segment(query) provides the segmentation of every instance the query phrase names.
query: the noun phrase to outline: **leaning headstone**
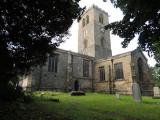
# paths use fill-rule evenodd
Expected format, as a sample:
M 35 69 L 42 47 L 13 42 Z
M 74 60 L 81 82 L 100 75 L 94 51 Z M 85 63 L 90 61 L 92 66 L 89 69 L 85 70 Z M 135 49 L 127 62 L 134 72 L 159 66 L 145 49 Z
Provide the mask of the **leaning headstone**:
M 158 87 L 154 87 L 153 90 L 154 94 L 153 98 L 160 98 L 160 88 Z
M 139 102 L 143 101 L 142 100 L 140 88 L 138 83 L 133 83 L 132 86 L 132 93 L 134 101 Z

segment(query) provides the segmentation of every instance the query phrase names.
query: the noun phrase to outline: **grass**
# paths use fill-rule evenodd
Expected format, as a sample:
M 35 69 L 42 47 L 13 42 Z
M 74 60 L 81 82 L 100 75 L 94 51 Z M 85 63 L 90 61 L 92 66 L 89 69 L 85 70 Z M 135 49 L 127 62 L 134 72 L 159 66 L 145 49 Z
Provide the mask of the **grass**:
M 143 97 L 143 99 L 142 103 L 138 103 L 134 102 L 131 96 L 121 96 L 121 99 L 119 100 L 113 95 L 109 95 L 97 93 L 87 93 L 86 96 L 71 96 L 67 93 L 62 93 L 44 92 L 43 94 L 40 92 L 34 92 L 33 95 L 34 102 L 33 102 L 29 104 L 16 104 L 19 106 L 15 106 L 15 103 L 10 105 L 12 109 L 7 110 L 5 111 L 11 114 L 7 115 L 10 119 L 7 119 L 10 120 L 159 120 L 160 118 L 160 99 L 153 99 L 149 97 Z M 3 113 L 3 117 L 0 116 L 0 119 L 3 120 L 7 120 L 6 118 L 7 118 Z M 54 99 L 59 99 L 59 101 L 53 101 L 51 100 L 56 100 Z M 4 112 L 0 111 L 0 115 Z

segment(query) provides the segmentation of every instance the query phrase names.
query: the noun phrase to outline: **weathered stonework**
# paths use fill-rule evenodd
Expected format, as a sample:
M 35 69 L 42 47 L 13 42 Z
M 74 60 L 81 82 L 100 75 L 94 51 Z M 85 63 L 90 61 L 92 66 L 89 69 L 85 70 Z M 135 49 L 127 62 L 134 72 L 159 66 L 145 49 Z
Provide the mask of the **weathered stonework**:
M 48 72 L 48 62 L 43 66 L 41 68 L 39 67 L 35 68 L 33 72 L 32 73 L 32 85 L 33 89 L 38 90 L 43 90 L 41 89 L 48 90 L 57 90 L 66 91 L 74 88 L 74 84 L 75 80 L 77 80 L 79 81 L 80 87 L 82 90 L 85 89 L 92 90 L 92 79 L 93 81 L 92 68 L 93 58 L 89 56 L 79 54 L 59 49 L 54 52 L 58 55 L 58 68 L 57 73 L 53 72 Z M 83 59 L 87 59 L 89 62 L 89 76 L 87 77 L 83 77 Z
M 147 94 L 153 95 L 153 85 L 154 85 L 151 75 L 151 71 L 150 73 L 149 67 L 147 63 L 147 59 L 142 52 L 142 50 L 141 49 L 137 49 L 133 51 L 132 54 L 131 61 L 132 59 L 132 72 L 134 72 L 134 74 L 132 76 L 133 81 L 137 82 L 138 83 L 139 83 L 141 90 L 142 94 L 145 95 L 149 95 Z M 142 73 L 139 72 L 138 63 L 139 60 L 143 61 L 142 62 L 140 66 L 142 70 Z M 140 77 L 141 76 L 143 77 Z
M 87 10 L 82 16 L 81 20 L 79 22 L 78 42 L 78 52 L 82 54 L 88 55 L 94 57 L 97 59 L 107 58 L 111 56 L 112 56 L 111 47 L 110 39 L 110 35 L 109 30 L 104 30 L 104 26 L 108 24 L 109 23 L 108 18 L 108 13 L 100 9 L 96 6 L 93 6 Z M 83 20 L 87 21 L 86 20 L 86 17 L 89 16 L 89 21 L 88 25 L 87 22 L 84 27 L 83 25 Z M 100 23 L 99 20 L 99 15 L 102 15 L 103 17 L 103 23 Z M 86 46 L 85 44 L 85 40 L 87 41 Z M 100 40 L 104 39 L 103 40 L 103 41 Z
M 150 72 L 148 66 L 146 57 L 145 57 L 142 52 L 138 47 L 136 50 L 118 55 L 112 56 L 111 47 L 110 36 L 109 31 L 104 31 L 103 27 L 109 23 L 108 18 L 108 14 L 104 11 L 95 6 L 92 6 L 83 14 L 79 23 L 78 44 L 78 51 L 79 53 L 58 49 L 54 52 L 58 57 L 57 67 L 57 71 L 49 71 L 49 58 L 45 65 L 34 68 L 30 75 L 24 79 L 23 87 L 29 87 L 33 90 L 48 90 L 69 91 L 75 89 L 75 84 L 78 84 L 78 89 L 86 91 L 92 91 L 112 93 L 128 94 L 132 94 L 132 84 L 136 82 L 139 84 L 142 95 L 151 95 L 153 90 L 153 83 Z M 115 65 L 120 63 L 122 68 L 123 74 L 121 79 L 116 79 Z M 100 72 L 99 68 L 103 67 L 104 71 L 103 75 L 106 77 L 101 80 Z M 100 15 L 104 17 L 99 20 Z M 87 65 L 85 65 L 84 61 L 87 61 Z M 85 73 L 85 72 L 84 68 L 89 72 Z M 83 21 L 85 23 L 83 26 Z
M 124 53 L 126 54 L 117 55 L 105 60 L 101 60 L 97 61 L 96 67 L 95 71 L 96 69 L 96 85 L 97 83 L 99 87 L 96 88 L 97 91 L 102 90 L 101 85 L 102 85 L 103 87 L 104 81 L 107 87 L 105 90 L 109 92 L 111 91 L 112 92 L 116 92 L 114 91 L 120 92 L 126 94 L 131 94 L 132 77 L 131 72 L 131 66 L 130 68 L 131 58 L 130 53 Z M 119 63 L 121 62 L 123 66 L 124 79 L 119 80 L 115 80 L 115 75 L 114 64 Z M 106 66 L 105 67 L 106 80 L 101 82 L 100 83 L 99 76 L 98 68 L 102 66 Z
M 108 59 L 102 60 L 97 61 L 95 70 L 96 75 L 95 86 L 96 91 L 103 91 L 114 92 L 118 92 L 122 94 L 132 94 L 132 85 L 135 81 L 136 82 L 139 84 L 140 84 L 140 88 L 143 95 L 152 95 L 153 82 L 151 78 L 151 74 L 150 74 L 147 62 L 147 60 L 140 49 L 136 49 L 136 50 L 118 55 L 112 57 Z M 124 78 L 116 81 L 115 76 L 114 64 L 116 64 L 117 63 L 122 63 L 123 68 L 123 72 Z M 138 80 L 140 79 L 137 77 L 139 76 L 138 69 L 138 65 L 137 61 L 138 59 L 142 59 L 143 63 L 143 82 Z M 98 68 L 102 66 L 104 66 L 106 71 L 105 70 L 106 77 L 105 81 L 100 81 L 99 78 L 99 73 Z M 110 65 L 110 69 L 109 71 L 109 67 Z M 104 86 L 105 83 L 105 88 Z

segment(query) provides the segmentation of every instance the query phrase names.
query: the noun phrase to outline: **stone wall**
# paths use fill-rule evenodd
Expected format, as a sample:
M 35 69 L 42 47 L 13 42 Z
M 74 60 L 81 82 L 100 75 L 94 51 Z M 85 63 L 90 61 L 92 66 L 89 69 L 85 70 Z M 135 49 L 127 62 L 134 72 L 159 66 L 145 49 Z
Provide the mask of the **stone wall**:
M 109 23 L 108 18 L 108 13 L 102 10 L 95 6 L 93 6 L 90 8 L 83 14 L 79 23 L 78 40 L 78 52 L 82 54 L 88 55 L 94 57 L 97 59 L 107 58 L 112 56 L 111 47 L 110 38 L 110 34 L 109 30 L 104 30 L 104 26 L 108 24 Z M 84 26 L 82 26 L 82 23 L 85 18 L 85 22 L 88 15 L 89 17 L 89 23 Z M 102 14 L 103 16 L 103 24 L 99 22 L 99 15 Z M 85 45 L 85 40 L 87 40 L 87 45 Z M 105 40 L 101 41 L 102 37 Z
M 78 54 L 74 54 L 73 57 L 72 70 L 73 68 L 72 81 L 71 79 L 72 83 L 72 89 L 75 81 L 76 80 L 78 80 L 80 85 L 80 88 L 83 90 L 91 90 L 93 86 L 92 85 L 93 81 L 92 83 L 93 79 L 93 60 L 95 60 L 91 57 L 84 55 Z M 83 60 L 85 60 L 89 61 L 89 77 L 83 77 Z
M 111 67 L 111 61 L 109 60 L 98 60 L 100 61 L 96 61 L 95 66 L 95 82 L 94 80 L 95 86 L 95 91 L 99 91 L 98 92 L 102 91 L 109 92 L 110 90 L 111 85 L 110 87 L 109 84 L 110 86 L 109 82 L 111 81 L 110 76 L 109 70 L 110 72 L 109 67 L 110 65 Z M 104 81 L 100 81 L 99 71 L 99 67 L 101 67 L 104 66 L 105 72 L 105 80 Z
M 151 75 L 151 71 L 150 73 L 149 67 L 147 61 L 147 59 L 142 52 L 142 50 L 141 49 L 137 49 L 133 51 L 132 54 L 132 66 L 134 73 L 134 78 L 132 78 L 136 81 L 135 82 L 139 83 L 142 94 L 143 95 L 153 95 L 153 81 Z M 138 60 L 141 60 L 142 64 L 140 66 L 143 72 L 140 73 L 139 70 L 138 64 Z M 142 75 L 142 77 L 139 76 Z
M 81 16 L 81 20 L 79 21 L 78 34 L 78 52 L 82 54 L 88 55 L 94 57 L 95 57 L 95 47 L 94 32 L 94 11 L 93 9 L 89 9 Z M 84 19 L 85 19 L 86 22 L 86 18 L 87 14 L 89 17 L 89 24 L 85 24 L 84 28 L 82 25 L 83 18 Z M 87 47 L 85 48 L 84 42 L 85 38 L 87 41 Z
M 76 53 L 59 49 L 54 52 L 58 55 L 58 68 L 56 73 L 54 72 L 48 72 L 48 59 L 46 63 L 46 64 L 40 67 L 40 66 L 37 67 L 33 69 L 32 74 L 32 89 L 35 90 L 54 90 L 67 91 L 70 89 L 74 90 L 74 84 L 76 80 L 78 80 L 80 88 L 86 90 L 92 90 L 93 84 L 92 86 L 93 76 L 92 72 L 93 68 L 93 58 L 85 55 L 83 55 Z M 89 77 L 83 77 L 83 61 L 84 59 L 89 61 Z
M 131 62 L 131 52 L 120 55 L 114 56 L 110 59 L 106 60 L 101 60 L 97 61 L 95 71 L 96 69 L 96 75 L 95 80 L 96 78 L 95 83 L 96 91 L 108 91 L 113 93 L 114 92 L 119 92 L 123 94 L 131 94 L 132 92 L 132 73 L 130 64 Z M 119 63 L 121 62 L 122 63 L 123 69 L 124 78 L 116 81 L 115 76 L 114 64 Z M 105 77 L 106 77 L 105 81 L 100 81 L 99 78 L 99 67 L 100 67 L 103 66 L 105 67 Z M 110 65 L 110 69 L 109 71 L 109 67 Z
M 66 51 L 60 50 L 55 51 L 56 54 L 58 54 L 58 66 L 57 73 L 53 72 L 48 72 L 48 60 L 47 58 L 46 64 L 41 67 L 39 66 L 33 70 L 32 75 L 32 87 L 35 89 L 43 89 L 48 90 L 46 89 L 52 90 L 56 90 L 60 89 L 61 90 L 65 90 L 66 88 L 65 83 L 67 76 L 67 71 L 68 59 L 68 55 Z
M 109 24 L 108 15 L 108 13 L 102 10 L 97 8 L 98 7 L 95 7 L 94 12 L 94 32 L 95 48 L 95 59 L 105 59 L 112 56 L 111 46 L 110 35 L 110 31 L 108 30 L 104 30 L 104 26 L 108 24 Z M 99 22 L 99 15 L 103 15 L 103 24 Z M 104 38 L 103 42 L 102 43 L 102 38 Z
M 122 79 L 115 80 L 113 79 L 115 84 L 115 90 L 121 93 L 126 94 L 131 94 L 132 92 L 132 80 L 133 82 L 132 77 L 131 62 L 131 54 L 129 51 L 128 53 L 120 54 L 122 55 L 117 55 L 112 58 L 113 60 L 113 65 L 117 63 L 122 63 L 123 68 L 123 72 L 124 78 Z M 113 72 L 113 77 L 114 79 L 115 77 L 115 70 L 113 70 L 114 74 Z

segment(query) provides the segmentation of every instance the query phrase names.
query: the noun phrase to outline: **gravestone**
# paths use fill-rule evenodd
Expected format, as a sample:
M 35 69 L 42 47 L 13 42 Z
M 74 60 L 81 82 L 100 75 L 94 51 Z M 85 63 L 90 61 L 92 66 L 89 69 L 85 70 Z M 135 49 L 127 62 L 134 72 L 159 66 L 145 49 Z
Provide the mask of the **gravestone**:
M 133 98 L 135 102 L 141 102 L 142 100 L 140 88 L 138 82 L 137 84 L 136 82 L 132 84 L 132 92 Z
M 117 99 L 120 99 L 120 95 L 121 94 L 117 93 L 115 94 Z
M 154 87 L 153 90 L 154 94 L 153 98 L 160 98 L 160 88 L 158 87 Z

